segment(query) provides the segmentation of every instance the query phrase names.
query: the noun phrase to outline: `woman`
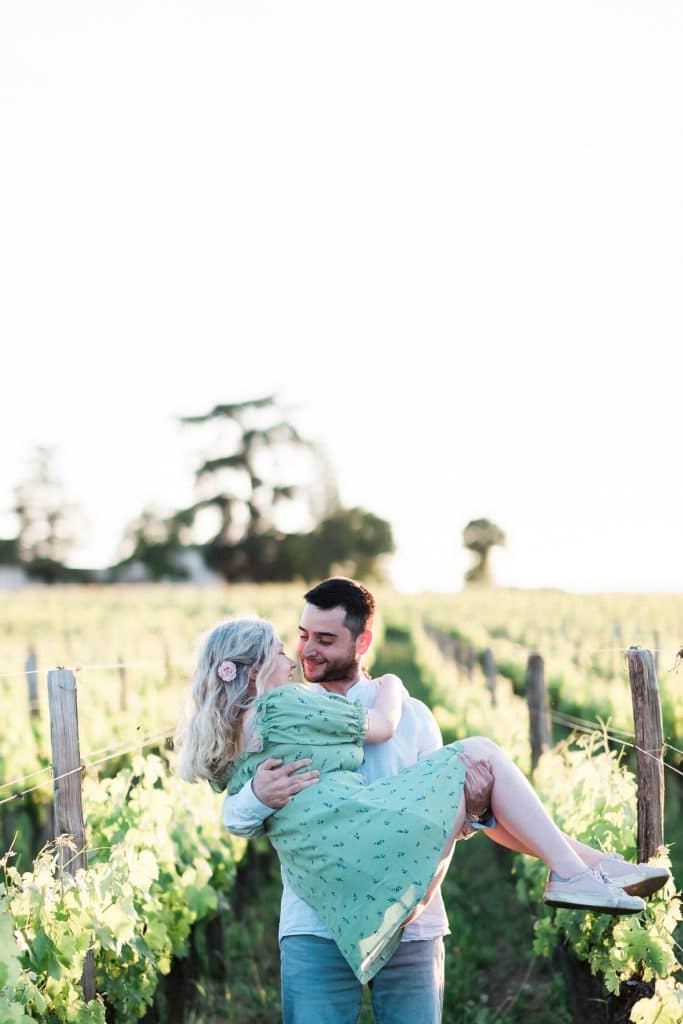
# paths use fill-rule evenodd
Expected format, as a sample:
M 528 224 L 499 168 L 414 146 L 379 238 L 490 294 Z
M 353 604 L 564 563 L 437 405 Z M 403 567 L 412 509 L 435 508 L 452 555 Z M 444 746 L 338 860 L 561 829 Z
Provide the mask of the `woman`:
M 363 759 L 363 744 L 381 742 L 393 734 L 401 714 L 402 685 L 396 676 L 381 676 L 378 699 L 371 710 L 338 694 L 321 693 L 293 682 L 294 663 L 286 654 L 272 626 L 267 621 L 242 619 L 220 623 L 208 634 L 200 652 L 185 720 L 177 733 L 178 771 L 187 780 L 207 779 L 214 788 L 237 792 L 266 758 L 310 759 L 320 778 L 266 820 L 268 834 L 293 890 L 318 912 L 360 981 L 369 980 L 391 956 L 400 938 L 400 930 L 426 903 L 466 819 L 464 785 L 474 763 L 489 760 L 493 776 L 490 804 L 496 820 L 488 835 L 505 846 L 540 857 L 551 870 L 543 899 L 550 905 L 583 908 L 615 914 L 637 913 L 645 907 L 641 897 L 625 892 L 616 882 L 647 895 L 668 879 L 668 872 L 607 856 L 562 834 L 549 817 L 524 776 L 498 746 L 479 736 L 450 744 L 397 775 L 366 785 L 357 770 Z

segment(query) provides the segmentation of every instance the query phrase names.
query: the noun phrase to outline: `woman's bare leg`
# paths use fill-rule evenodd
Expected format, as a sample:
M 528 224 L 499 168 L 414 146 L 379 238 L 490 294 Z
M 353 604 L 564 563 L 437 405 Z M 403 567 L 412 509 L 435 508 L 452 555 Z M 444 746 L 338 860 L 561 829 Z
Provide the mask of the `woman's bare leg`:
M 531 842 L 524 842 L 513 835 L 501 824 L 497 824 L 494 828 L 487 828 L 482 830 L 485 835 L 496 843 L 514 851 L 541 859 L 543 859 L 538 851 Z M 587 866 L 592 867 L 597 866 L 605 855 L 601 852 L 585 844 L 562 832 L 562 834 L 567 842 Z
M 491 808 L 502 830 L 500 837 L 516 841 L 521 852 L 529 852 L 543 860 L 549 868 L 564 877 L 573 877 L 586 870 L 589 864 L 573 847 L 567 838 L 553 822 L 526 778 L 504 751 L 491 741 L 483 737 L 472 737 L 461 741 L 466 754 L 475 760 L 485 759 L 491 763 L 494 779 L 491 795 Z M 496 829 L 491 829 L 491 838 L 497 841 Z

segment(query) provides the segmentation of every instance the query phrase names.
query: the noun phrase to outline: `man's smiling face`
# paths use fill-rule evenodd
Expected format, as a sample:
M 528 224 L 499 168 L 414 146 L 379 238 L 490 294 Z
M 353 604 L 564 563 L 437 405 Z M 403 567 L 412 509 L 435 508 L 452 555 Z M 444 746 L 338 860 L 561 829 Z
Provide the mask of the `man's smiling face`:
M 367 650 L 371 639 L 371 631 L 365 630 L 356 640 L 344 622 L 347 612 L 340 606 L 329 609 L 321 609 L 308 602 L 304 607 L 300 620 L 297 648 L 306 680 L 313 683 L 353 683 L 358 679 L 362 654 Z

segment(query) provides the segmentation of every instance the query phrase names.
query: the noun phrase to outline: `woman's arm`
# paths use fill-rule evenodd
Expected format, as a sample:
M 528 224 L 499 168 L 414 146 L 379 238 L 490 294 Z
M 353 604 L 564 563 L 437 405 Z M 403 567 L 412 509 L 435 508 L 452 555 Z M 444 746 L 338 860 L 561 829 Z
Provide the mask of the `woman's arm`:
M 372 708 L 367 709 L 367 728 L 365 742 L 370 743 L 380 743 L 392 737 L 398 725 L 401 716 L 404 688 L 400 678 L 392 674 L 386 674 L 374 680 L 379 686 L 379 693 Z

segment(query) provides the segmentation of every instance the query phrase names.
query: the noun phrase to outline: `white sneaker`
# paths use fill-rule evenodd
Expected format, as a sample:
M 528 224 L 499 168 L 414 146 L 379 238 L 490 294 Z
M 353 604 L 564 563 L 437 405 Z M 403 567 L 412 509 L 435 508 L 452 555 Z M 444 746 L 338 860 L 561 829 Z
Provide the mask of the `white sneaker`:
M 623 889 L 629 894 L 642 897 L 648 896 L 662 888 L 671 877 L 667 868 L 643 863 L 634 864 L 626 861 L 619 854 L 607 854 L 600 861 L 598 867 L 608 878 L 612 882 Z
M 627 894 L 603 875 L 599 869 L 588 868 L 583 872 L 570 878 L 563 878 L 551 871 L 542 897 L 546 905 L 574 909 L 587 909 L 595 912 L 619 915 L 638 913 L 646 907 L 641 898 Z

